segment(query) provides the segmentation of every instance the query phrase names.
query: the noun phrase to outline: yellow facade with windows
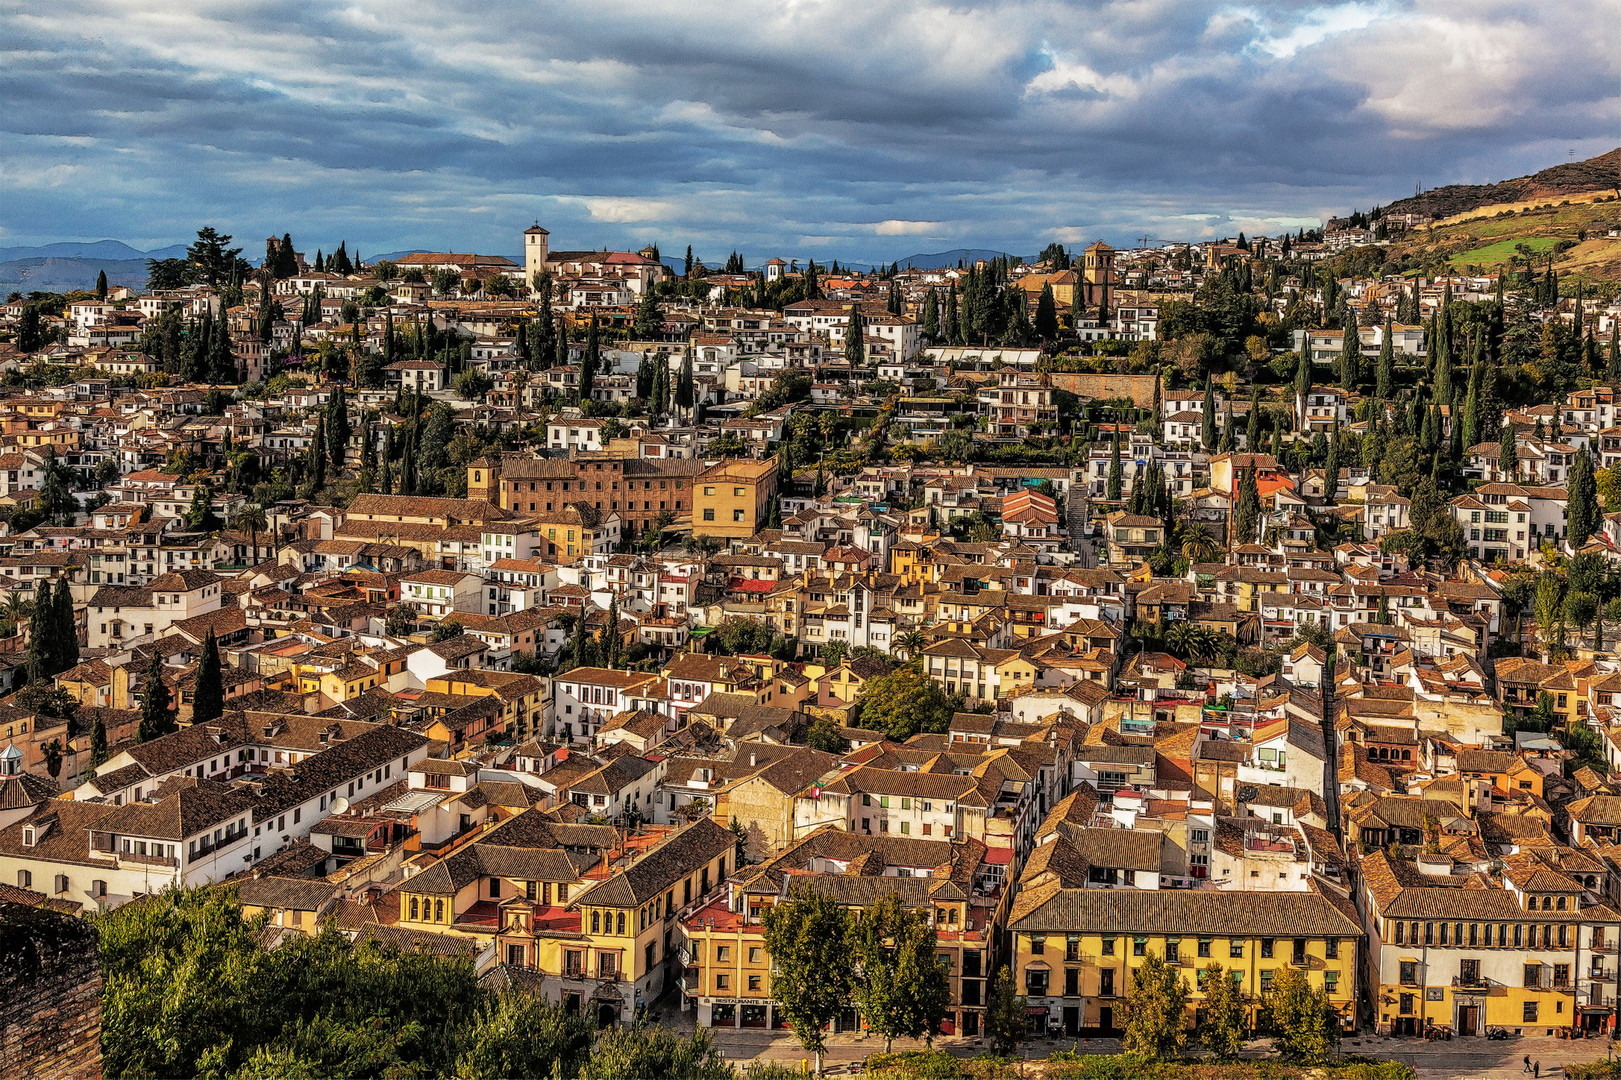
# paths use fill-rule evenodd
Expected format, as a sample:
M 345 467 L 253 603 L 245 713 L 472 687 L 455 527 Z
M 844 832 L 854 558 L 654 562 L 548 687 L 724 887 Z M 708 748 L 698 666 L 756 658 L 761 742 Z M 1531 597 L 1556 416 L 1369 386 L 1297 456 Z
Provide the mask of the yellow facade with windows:
M 1223 893 L 1174 890 L 1070 889 L 1049 885 L 1029 890 L 1016 899 L 1010 922 L 1013 972 L 1017 992 L 1026 995 L 1033 1029 L 1060 1026 L 1069 1034 L 1123 1028 L 1134 970 L 1150 955 L 1164 957 L 1179 970 L 1191 991 L 1186 1022 L 1196 1025 L 1209 965 L 1218 964 L 1235 980 L 1248 1001 L 1252 1025 L 1283 968 L 1301 969 L 1311 987 L 1323 989 L 1349 1031 L 1355 1027 L 1360 929 L 1350 908 L 1316 893 Z
M 720 463 L 704 471 L 693 482 L 692 528 L 694 535 L 734 538 L 747 538 L 759 531 L 770 517 L 777 486 L 777 464 L 774 457 L 761 460 L 733 460 Z

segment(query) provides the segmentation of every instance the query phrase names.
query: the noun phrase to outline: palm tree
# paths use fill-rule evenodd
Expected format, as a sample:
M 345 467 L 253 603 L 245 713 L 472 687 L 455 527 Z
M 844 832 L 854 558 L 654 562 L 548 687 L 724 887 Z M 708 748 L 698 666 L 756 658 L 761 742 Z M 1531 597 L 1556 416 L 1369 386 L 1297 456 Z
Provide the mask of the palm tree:
M 1181 551 L 1184 558 L 1190 563 L 1206 563 L 1214 560 L 1219 552 L 1219 546 L 1202 522 L 1190 522 L 1181 529 Z
M 897 635 L 894 642 L 894 648 L 908 659 L 915 658 L 927 644 L 926 636 L 920 630 L 911 629 Z
M 231 527 L 239 532 L 245 529 L 250 532 L 250 542 L 249 565 L 258 564 L 258 552 L 257 537 L 259 532 L 267 527 L 267 520 L 263 507 L 255 502 L 246 505 L 232 517 Z

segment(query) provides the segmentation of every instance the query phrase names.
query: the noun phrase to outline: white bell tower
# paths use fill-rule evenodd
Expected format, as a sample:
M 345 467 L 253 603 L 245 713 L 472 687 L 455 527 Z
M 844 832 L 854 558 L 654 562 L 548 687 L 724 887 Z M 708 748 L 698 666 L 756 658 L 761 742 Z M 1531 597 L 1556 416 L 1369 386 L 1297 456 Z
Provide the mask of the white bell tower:
M 536 274 L 546 267 L 549 249 L 549 232 L 538 225 L 538 220 L 535 225 L 524 232 L 525 284 L 532 288 Z

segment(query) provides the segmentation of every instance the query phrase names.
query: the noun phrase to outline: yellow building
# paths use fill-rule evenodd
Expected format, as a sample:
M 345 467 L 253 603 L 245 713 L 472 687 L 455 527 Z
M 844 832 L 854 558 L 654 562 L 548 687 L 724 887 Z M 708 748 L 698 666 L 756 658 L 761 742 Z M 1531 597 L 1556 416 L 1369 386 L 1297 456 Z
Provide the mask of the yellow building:
M 925 912 L 936 931 L 937 960 L 947 972 L 950 996 L 941 1034 L 980 1035 L 990 984 L 990 951 L 1005 912 L 1006 889 L 1000 866 L 988 863 L 984 844 L 857 834 L 829 826 L 799 840 L 770 861 L 746 871 L 747 878 L 684 919 L 687 963 L 684 989 L 701 1027 L 781 1027 L 771 995 L 771 964 L 764 940 L 763 913 L 782 899 L 789 882 L 830 897 L 854 915 L 888 895 L 897 895 L 906 907 Z M 832 1026 L 837 1031 L 859 1030 L 863 1022 L 853 1001 Z
M 1222 893 L 1209 891 L 1064 888 L 1055 883 L 1027 890 L 1015 900 L 1008 924 L 1016 989 L 1028 998 L 1032 1030 L 1044 1030 L 1049 1023 L 1061 1024 L 1067 1034 L 1123 1028 L 1133 970 L 1149 954 L 1167 958 L 1182 974 L 1191 991 L 1187 1021 L 1194 1026 L 1203 997 L 1204 969 L 1214 962 L 1238 977 L 1240 991 L 1249 998 L 1252 1022 L 1281 967 L 1303 969 L 1311 986 L 1324 989 L 1349 1031 L 1355 1026 L 1358 973 L 1358 944 L 1363 934 L 1348 900 L 1338 904 L 1317 892 L 1262 892 Z
M 1362 861 L 1364 903 L 1373 932 L 1368 939 L 1368 969 L 1378 975 L 1374 996 L 1379 1033 L 1411 1035 L 1436 1027 L 1462 1034 L 1485 1034 L 1489 1027 L 1505 1027 L 1516 1033 L 1544 1035 L 1565 1027 L 1601 1032 L 1610 1018 L 1618 986 L 1616 954 L 1621 914 L 1596 898 L 1605 881 L 1604 863 L 1582 850 L 1554 847 L 1508 856 L 1499 882 L 1476 876 L 1423 874 L 1412 864 L 1378 849 Z
M 739 459 L 722 462 L 704 471 L 694 480 L 692 525 L 694 535 L 740 538 L 752 536 L 762 528 L 770 517 L 777 486 L 777 464 L 774 457 L 761 460 Z
M 683 945 L 678 918 L 722 886 L 733 864 L 736 836 L 710 819 L 705 817 L 671 835 L 625 865 L 613 867 L 606 879 L 590 883 L 569 902 L 567 912 L 577 917 L 572 930 L 565 926 L 554 927 L 552 933 L 525 932 L 522 920 L 504 926 L 497 940 L 498 955 L 507 963 L 538 959 L 542 970 L 559 978 L 560 1001 L 567 1009 L 587 1007 L 599 1023 L 630 1022 L 637 1007 L 657 999 L 680 973 L 677 958 Z

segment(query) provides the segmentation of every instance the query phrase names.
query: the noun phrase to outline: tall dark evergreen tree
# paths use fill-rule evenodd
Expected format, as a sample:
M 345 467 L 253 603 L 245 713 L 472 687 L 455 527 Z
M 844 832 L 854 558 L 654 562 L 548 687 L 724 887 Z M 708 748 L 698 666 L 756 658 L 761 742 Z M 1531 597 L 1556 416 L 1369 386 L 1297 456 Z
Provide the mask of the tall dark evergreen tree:
M 1233 528 L 1230 542 L 1234 546 L 1250 543 L 1255 539 L 1259 518 L 1260 508 L 1256 471 L 1253 466 L 1242 471 L 1239 486 L 1239 490 L 1233 513 Z
M 60 624 L 56 617 L 51 586 L 49 580 L 41 580 L 38 585 L 29 615 L 27 644 L 24 665 L 29 683 L 38 683 L 51 678 L 61 670 L 55 666 L 62 650 L 57 638 L 60 632 Z
M 79 661 L 78 631 L 73 602 L 66 577 L 58 577 L 52 596 L 52 611 L 55 628 L 54 640 L 55 652 L 52 676 L 77 666 Z
M 674 398 L 676 405 L 683 409 L 693 409 L 696 399 L 692 350 L 690 342 L 685 351 L 679 377 L 675 387 Z
M 211 626 L 206 634 L 202 647 L 202 653 L 194 682 L 192 724 L 208 723 L 217 719 L 224 713 L 224 697 L 223 674 L 217 640 Z
M 1037 336 L 1046 342 L 1050 342 L 1057 337 L 1059 327 L 1056 309 L 1056 302 L 1050 282 L 1044 284 L 1037 304 L 1034 328 Z
M 1393 323 L 1387 319 L 1385 323 L 1377 367 L 1375 396 L 1380 402 L 1390 400 L 1393 389 Z
M 1123 484 L 1123 472 L 1119 431 L 1117 426 L 1113 434 L 1106 484 L 1106 497 L 1110 500 L 1116 500 L 1120 498 Z
M 1206 452 L 1214 452 L 1217 445 L 1217 439 L 1213 387 L 1213 382 L 1207 378 L 1206 387 L 1202 403 L 1201 420 L 1201 442 Z
M 1587 448 L 1579 450 L 1569 475 L 1567 487 L 1567 527 L 1569 542 L 1572 548 L 1577 549 L 1583 546 L 1598 527 L 1600 519 L 1595 478 L 1592 459 Z
M 857 304 L 852 304 L 849 310 L 847 327 L 844 339 L 843 355 L 847 363 L 854 369 L 866 367 L 863 326 L 863 318 Z
M 599 333 L 597 315 L 593 313 L 588 329 L 586 345 L 581 365 L 579 384 L 579 399 L 582 405 L 592 400 L 595 378 L 600 360 Z
M 151 648 L 151 655 L 145 670 L 141 698 L 140 717 L 137 732 L 138 741 L 144 743 L 177 729 L 169 690 L 163 679 L 164 667 L 160 648 L 154 644 Z
M 98 272 L 95 288 L 96 296 L 99 301 L 105 301 L 108 294 L 108 281 L 104 268 Z
M 348 444 L 351 432 L 344 385 L 338 384 L 327 406 L 327 419 L 325 427 L 325 452 L 335 469 L 341 470 L 345 464 Z

